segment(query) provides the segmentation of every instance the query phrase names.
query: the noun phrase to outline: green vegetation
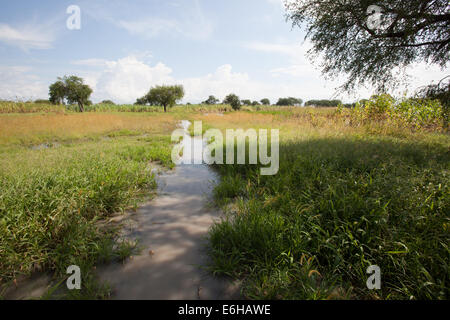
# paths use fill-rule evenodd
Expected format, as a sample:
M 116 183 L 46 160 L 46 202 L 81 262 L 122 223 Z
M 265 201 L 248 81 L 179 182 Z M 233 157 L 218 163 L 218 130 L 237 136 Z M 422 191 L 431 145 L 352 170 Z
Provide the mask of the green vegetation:
M 150 104 L 155 106 L 159 105 L 163 106 L 165 112 L 167 112 L 167 107 L 173 107 L 177 101 L 181 100 L 184 96 L 184 90 L 183 86 L 179 85 L 175 85 L 173 86 L 156 86 L 149 91 L 144 97 L 137 99 L 136 104 L 141 105 Z
M 260 176 L 258 167 L 246 165 L 221 165 L 216 167 L 222 178 L 215 190 L 216 202 L 227 211 L 226 218 L 214 225 L 210 232 L 211 271 L 243 280 L 243 294 L 250 299 L 449 299 L 450 192 L 448 180 L 450 165 L 450 141 L 447 133 L 439 134 L 443 120 L 436 102 L 417 103 L 410 101 L 395 103 L 386 96 L 372 97 L 367 106 L 353 110 L 338 109 L 335 113 L 313 111 L 284 111 L 290 115 L 273 113 L 265 119 L 254 115 L 255 123 L 281 129 L 280 158 L 280 171 L 275 176 Z M 371 265 L 379 265 L 382 273 L 382 290 L 371 291 L 366 288 L 366 268 Z M 223 128 L 253 126 L 230 115 L 219 120 L 209 121 L 208 125 Z M 430 113 L 426 116 L 417 114 L 420 109 Z
M 260 99 L 260 103 L 263 105 L 270 105 L 270 100 L 266 98 L 265 98 L 261 100 Z
M 82 78 L 75 76 L 64 76 L 63 78 L 59 78 L 56 82 L 51 85 L 49 89 L 50 101 L 55 104 L 63 104 L 66 99 L 68 103 L 71 104 L 77 103 L 79 108 L 79 112 L 84 112 L 84 105 L 88 105 L 93 104 L 88 100 L 93 91 L 89 86 L 85 84 Z
M 280 128 L 280 172 L 274 176 L 260 176 L 257 166 L 215 166 L 222 178 L 215 190 L 216 203 L 224 208 L 227 216 L 211 228 L 210 237 L 211 271 L 242 279 L 244 296 L 254 299 L 447 299 L 449 294 L 449 255 L 450 197 L 448 180 L 450 143 L 444 122 L 443 106 L 437 100 L 411 99 L 394 99 L 388 95 L 378 95 L 352 108 L 307 108 L 251 106 L 236 112 L 230 105 L 204 105 L 176 106 L 164 113 L 160 107 L 101 104 L 86 107 L 83 114 L 76 112 L 77 106 L 48 105 L 36 103 L 0 102 L 0 109 L 14 114 L 0 114 L 0 286 L 11 284 L 18 277 L 36 272 L 54 272 L 56 280 L 64 279 L 67 264 L 82 266 L 83 290 L 70 298 L 108 298 L 109 288 L 96 280 L 93 268 L 100 263 L 127 258 L 137 246 L 120 239 L 116 228 L 105 222 L 112 214 L 134 208 L 146 197 L 151 196 L 156 185 L 151 170 L 154 161 L 171 168 L 169 136 L 179 119 L 202 120 L 205 128 Z M 369 291 L 365 286 L 366 268 L 374 263 L 382 269 L 382 291 Z
M 302 99 L 291 97 L 287 98 L 280 98 L 276 104 L 278 106 L 301 106 L 302 102 L 303 103 Z
M 310 100 L 306 102 L 305 101 L 305 106 L 309 106 L 324 107 L 336 107 L 343 103 L 339 100 Z
M 211 95 L 210 95 L 207 100 L 206 100 L 201 104 L 214 105 L 219 103 L 219 99 L 215 98 L 215 96 Z
M 8 132 L 0 144 L 0 298 L 4 289 L 22 276 L 28 276 L 35 272 L 53 272 L 56 279 L 64 279 L 66 267 L 73 264 L 81 266 L 84 288 L 79 292 L 65 292 L 67 298 L 106 298 L 108 294 L 107 286 L 97 283 L 93 270 L 96 265 L 113 260 L 123 260 L 135 250 L 136 244 L 121 240 L 117 228 L 103 222 L 112 214 L 135 208 L 142 201 L 153 195 L 156 183 L 151 169 L 158 163 L 168 168 L 172 167 L 170 133 L 177 123 L 173 119 L 167 124 L 165 119 L 136 119 L 132 116 L 98 115 L 75 114 L 71 115 L 20 115 L 14 116 L 4 115 L 0 117 Z M 29 124 L 26 131 L 8 129 L 8 123 L 19 121 Z M 111 130 L 119 124 L 126 125 L 129 129 Z M 29 148 L 30 143 L 43 143 Z M 66 128 L 65 132 L 60 131 L 60 125 Z M 64 121 L 72 124 L 66 127 Z M 91 121 L 92 116 L 96 117 L 95 121 Z M 21 139 L 15 139 L 20 133 Z
M 311 57 L 317 57 L 321 56 L 325 59 L 317 59 L 324 74 L 333 77 L 340 77 L 344 74 L 348 75 L 342 89 L 351 90 L 362 84 L 371 85 L 385 92 L 387 88 L 397 85 L 401 75 L 397 72 L 398 68 L 422 62 L 438 65 L 443 68 L 448 64 L 450 48 L 450 32 L 448 26 L 450 19 L 448 12 L 448 0 L 425 1 L 421 0 L 395 0 L 359 1 L 352 2 L 329 0 L 299 0 L 286 2 L 287 17 L 294 25 L 306 30 L 306 38 L 312 42 Z
M 234 94 L 228 94 L 230 95 L 226 96 L 223 102 L 223 104 L 230 104 L 234 111 L 235 110 L 239 110 L 241 107 L 241 102 L 238 96 Z

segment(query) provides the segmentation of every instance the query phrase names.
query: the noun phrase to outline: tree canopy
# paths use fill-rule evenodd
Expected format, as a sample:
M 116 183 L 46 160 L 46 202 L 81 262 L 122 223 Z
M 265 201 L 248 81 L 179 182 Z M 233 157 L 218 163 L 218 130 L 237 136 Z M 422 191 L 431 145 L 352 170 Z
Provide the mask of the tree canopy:
M 234 110 L 238 110 L 241 108 L 241 104 L 240 100 L 238 96 L 234 94 L 228 94 L 230 95 L 226 96 L 223 102 L 225 104 L 230 104 L 233 109 Z
M 164 106 L 164 112 L 167 112 L 167 107 L 172 107 L 180 100 L 184 97 L 184 89 L 182 85 L 178 85 L 166 86 L 156 86 L 150 89 L 148 93 L 143 97 L 137 99 L 136 104 L 144 105 L 146 104 Z
M 65 98 L 69 104 L 78 104 L 80 112 L 84 112 L 84 105 L 88 104 L 90 103 L 89 98 L 93 91 L 89 86 L 85 84 L 82 78 L 75 76 L 64 76 L 63 78 L 59 77 L 56 82 L 49 86 L 49 91 L 50 101 L 55 104 L 60 104 L 64 103 Z
M 218 103 L 219 101 L 220 100 L 215 97 L 216 96 L 210 95 L 207 100 L 203 101 L 202 103 L 204 104 L 213 105 Z
M 291 21 L 293 26 L 306 27 L 307 31 L 306 38 L 310 40 L 313 46 L 309 53 L 314 58 L 321 56 L 324 58 L 321 66 L 324 74 L 331 76 L 341 76 L 345 72 L 349 76 L 341 89 L 350 91 L 363 84 L 371 84 L 381 91 L 393 88 L 398 81 L 396 67 L 404 68 L 414 62 L 423 61 L 445 67 L 449 61 L 450 43 L 450 10 L 447 0 L 379 0 L 375 2 L 371 0 L 291 0 L 285 4 L 287 11 L 287 19 Z
M 270 105 L 270 100 L 266 98 L 265 98 L 261 100 L 260 101 L 262 105 Z
M 275 104 L 278 106 L 290 106 L 301 105 L 303 102 L 303 100 L 298 98 L 290 97 L 286 98 L 279 98 L 278 102 Z
M 306 102 L 305 101 L 305 106 L 310 106 L 327 107 L 336 107 L 341 104 L 342 104 L 342 101 L 340 100 L 310 100 Z
M 102 104 L 115 105 L 115 103 L 111 100 L 104 100 L 100 103 Z

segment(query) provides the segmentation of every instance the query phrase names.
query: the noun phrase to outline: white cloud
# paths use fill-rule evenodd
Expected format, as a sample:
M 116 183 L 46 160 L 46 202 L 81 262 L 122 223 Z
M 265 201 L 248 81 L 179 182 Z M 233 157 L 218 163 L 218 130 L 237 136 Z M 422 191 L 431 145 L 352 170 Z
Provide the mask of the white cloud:
M 139 97 L 143 96 L 147 92 L 151 86 L 158 84 L 173 83 L 173 79 L 170 75 L 172 70 L 160 62 L 153 67 L 140 60 L 135 56 L 130 56 L 114 61 L 105 61 L 105 68 L 97 77 L 92 76 L 90 80 L 86 82 L 92 86 L 94 90 L 93 100 L 111 99 L 120 103 L 132 103 Z
M 29 100 L 33 100 L 39 98 L 46 98 L 48 95 L 48 86 L 43 82 L 36 75 L 32 74 L 32 68 L 25 66 L 0 66 L 0 99 Z
M 0 24 L 0 41 L 5 43 L 11 45 L 19 47 L 24 50 L 33 49 L 47 49 L 51 48 L 54 40 L 54 36 L 52 32 L 41 26 L 26 26 L 19 28 L 21 29 L 14 28 L 6 24 Z
M 321 98 L 332 98 L 327 95 L 333 95 L 336 89 L 345 81 L 346 75 L 344 74 L 338 79 L 326 80 L 318 67 L 321 57 L 317 57 L 315 62 L 311 62 L 307 56 L 307 51 L 313 46 L 309 41 L 305 41 L 304 44 L 288 44 L 255 42 L 244 45 L 248 49 L 272 54 L 276 54 L 288 57 L 288 65 L 282 66 L 268 70 L 275 77 L 288 76 L 301 82 L 303 87 L 310 88 L 305 96 Z M 416 63 L 409 66 L 406 70 L 408 77 L 406 82 L 399 82 L 398 87 L 393 93 L 398 96 L 402 95 L 405 91 L 409 94 L 413 94 L 416 89 L 422 86 L 428 85 L 434 81 L 438 81 L 450 73 L 450 67 L 443 71 L 437 65 L 428 65 L 425 63 Z M 342 94 L 338 97 L 346 101 L 350 101 L 371 96 L 376 90 L 370 87 L 361 87 L 356 94 Z
M 152 86 L 164 84 L 183 84 L 186 94 L 183 102 L 197 103 L 205 100 L 209 95 L 213 95 L 222 100 L 228 93 L 235 93 L 243 99 L 259 100 L 263 98 L 268 98 L 274 101 L 283 96 L 294 96 L 304 98 L 323 97 L 323 92 L 330 92 L 315 83 L 292 82 L 279 82 L 271 83 L 256 81 L 251 78 L 247 72 L 234 72 L 231 65 L 227 64 L 220 66 L 213 72 L 204 76 L 180 79 L 173 78 L 171 68 L 162 63 L 158 63 L 154 66 L 149 65 L 135 56 L 130 56 L 114 61 L 106 61 L 103 70 L 97 74 L 93 73 L 86 73 L 82 75 L 85 80 L 94 90 L 93 101 L 108 99 L 121 103 L 132 103 L 139 97 L 143 96 Z M 91 62 L 90 58 L 87 63 Z

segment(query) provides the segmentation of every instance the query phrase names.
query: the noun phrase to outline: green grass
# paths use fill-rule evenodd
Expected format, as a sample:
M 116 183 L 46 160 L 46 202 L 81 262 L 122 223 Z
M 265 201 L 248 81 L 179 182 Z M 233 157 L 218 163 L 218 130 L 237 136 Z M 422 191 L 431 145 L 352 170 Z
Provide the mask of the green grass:
M 52 148 L 37 150 L 21 147 L 4 149 L 0 157 L 0 283 L 6 284 L 22 275 L 28 276 L 34 272 L 54 272 L 56 278 L 65 276 L 65 269 L 72 264 L 81 266 L 84 286 L 80 293 L 67 293 L 69 298 L 107 298 L 107 289 L 94 281 L 93 267 L 100 263 L 116 259 L 124 259 L 134 248 L 136 244 L 119 241 L 116 229 L 100 227 L 99 221 L 106 218 L 113 213 L 136 207 L 140 201 L 151 196 L 157 184 L 152 173 L 150 161 L 158 162 L 167 167 L 173 166 L 170 160 L 171 145 L 169 136 L 135 137 L 130 136 L 101 141 L 65 144 Z
M 258 167 L 241 165 L 228 165 L 216 166 L 223 179 L 215 188 L 216 202 L 228 210 L 227 218 L 213 226 L 210 232 L 210 253 L 213 262 L 210 267 L 213 272 L 244 280 L 243 291 L 246 297 L 256 299 L 322 299 L 326 298 L 377 299 L 449 299 L 449 280 L 450 207 L 449 180 L 450 159 L 448 137 L 441 136 L 419 141 L 382 136 L 359 134 L 340 136 L 329 134 L 324 136 L 310 136 L 281 141 L 280 150 L 280 172 L 274 176 L 260 176 Z M 365 284 L 368 277 L 366 270 L 369 265 L 380 265 L 382 276 L 382 290 L 369 291 Z

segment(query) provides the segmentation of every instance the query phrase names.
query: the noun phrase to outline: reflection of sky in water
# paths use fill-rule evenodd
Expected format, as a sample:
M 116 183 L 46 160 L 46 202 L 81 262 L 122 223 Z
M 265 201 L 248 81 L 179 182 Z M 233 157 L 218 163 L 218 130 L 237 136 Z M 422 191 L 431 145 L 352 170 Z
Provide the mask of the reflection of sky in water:
M 192 124 L 191 122 L 186 120 L 181 120 L 180 127 L 185 130 L 185 135 L 184 133 L 183 139 L 181 143 L 183 147 L 183 153 L 182 160 L 181 164 L 203 164 L 203 154 L 204 146 L 206 149 L 206 141 L 202 141 L 202 137 L 191 137 L 189 133 L 189 128 Z

